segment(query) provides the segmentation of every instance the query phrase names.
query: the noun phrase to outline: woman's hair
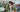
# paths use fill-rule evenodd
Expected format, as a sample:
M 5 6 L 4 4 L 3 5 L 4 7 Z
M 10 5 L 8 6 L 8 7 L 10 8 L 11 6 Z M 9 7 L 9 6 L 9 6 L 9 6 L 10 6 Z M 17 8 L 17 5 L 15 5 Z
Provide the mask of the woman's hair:
M 13 2 L 11 1 L 9 1 L 9 5 L 11 3 L 13 6 Z

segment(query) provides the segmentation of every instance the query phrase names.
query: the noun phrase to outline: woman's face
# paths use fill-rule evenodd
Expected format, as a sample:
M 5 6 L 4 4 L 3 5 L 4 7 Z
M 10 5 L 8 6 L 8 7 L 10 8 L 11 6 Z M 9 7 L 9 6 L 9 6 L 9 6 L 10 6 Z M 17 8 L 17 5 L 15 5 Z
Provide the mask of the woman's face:
M 12 5 L 12 3 L 9 4 Z

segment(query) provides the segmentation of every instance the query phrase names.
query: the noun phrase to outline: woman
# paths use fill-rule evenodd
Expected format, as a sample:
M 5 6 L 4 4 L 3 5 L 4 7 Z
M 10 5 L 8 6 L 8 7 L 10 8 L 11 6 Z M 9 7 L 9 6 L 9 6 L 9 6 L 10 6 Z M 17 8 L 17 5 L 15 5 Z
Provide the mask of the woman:
M 13 12 L 13 10 L 16 10 L 14 6 L 13 8 L 13 2 L 9 1 L 10 7 L 9 5 L 10 12 Z

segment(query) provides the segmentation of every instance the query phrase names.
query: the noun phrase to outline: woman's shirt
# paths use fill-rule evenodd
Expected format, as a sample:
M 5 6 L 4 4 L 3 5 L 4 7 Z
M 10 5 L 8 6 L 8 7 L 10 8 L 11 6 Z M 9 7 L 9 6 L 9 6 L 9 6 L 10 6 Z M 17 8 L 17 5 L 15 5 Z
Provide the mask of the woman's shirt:
M 12 6 L 14 5 L 10 6 L 10 10 L 12 10 Z

